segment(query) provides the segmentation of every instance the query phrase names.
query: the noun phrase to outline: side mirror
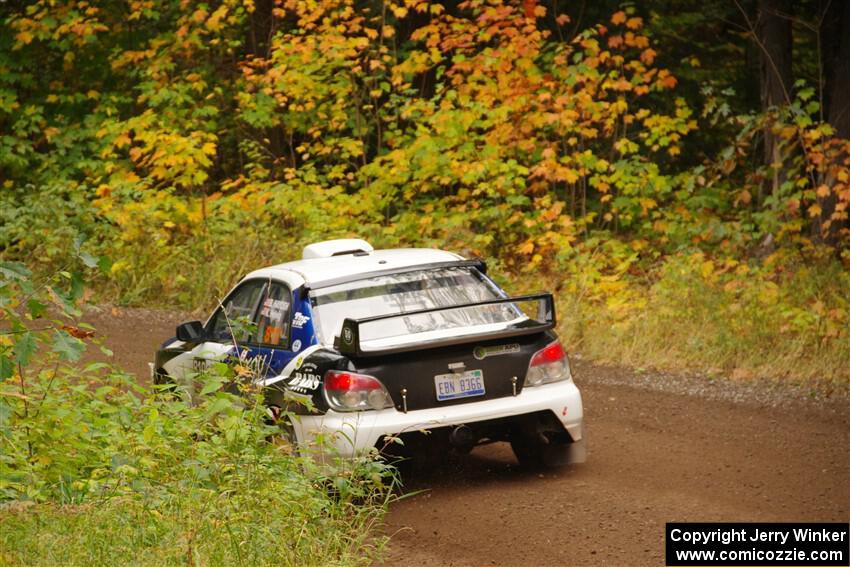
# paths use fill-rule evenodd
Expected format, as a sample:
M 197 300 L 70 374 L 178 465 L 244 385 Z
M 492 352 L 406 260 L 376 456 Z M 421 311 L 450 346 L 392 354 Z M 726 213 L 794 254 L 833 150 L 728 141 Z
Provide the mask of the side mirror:
M 176 336 L 178 340 L 186 342 L 195 343 L 202 342 L 205 338 L 205 333 L 203 325 L 200 321 L 193 321 L 189 322 L 183 323 L 176 327 Z

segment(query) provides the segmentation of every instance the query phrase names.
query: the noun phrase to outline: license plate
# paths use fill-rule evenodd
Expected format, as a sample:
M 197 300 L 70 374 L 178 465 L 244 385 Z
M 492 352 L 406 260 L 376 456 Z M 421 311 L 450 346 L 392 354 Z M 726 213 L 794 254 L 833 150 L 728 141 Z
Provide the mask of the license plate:
M 485 388 L 483 378 L 483 372 L 480 370 L 473 370 L 458 374 L 454 373 L 448 374 L 438 375 L 434 377 L 437 400 L 442 401 L 468 397 L 481 396 L 485 394 Z

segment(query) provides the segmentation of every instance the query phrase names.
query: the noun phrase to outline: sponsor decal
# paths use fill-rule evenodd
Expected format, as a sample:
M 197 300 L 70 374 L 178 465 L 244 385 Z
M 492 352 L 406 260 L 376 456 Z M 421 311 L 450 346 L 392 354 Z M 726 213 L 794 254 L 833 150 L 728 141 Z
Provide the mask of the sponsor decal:
M 260 315 L 274 320 L 281 320 L 285 315 L 288 310 L 289 306 L 288 300 L 267 298 L 264 302 Z
M 279 373 L 273 376 L 267 376 L 262 382 L 263 386 L 268 386 L 279 383 L 283 386 L 288 386 L 289 381 L 294 378 L 294 373 L 304 367 L 303 372 L 322 375 L 321 370 L 316 370 L 314 364 L 305 362 L 308 357 L 312 356 L 315 351 L 321 348 L 321 345 L 306 346 L 302 341 L 301 345 L 302 349 L 294 356 L 290 360 Z
M 301 329 L 311 318 L 307 316 L 300 312 L 296 312 L 293 317 L 292 324 L 293 328 Z
M 291 350 L 294 352 L 298 352 L 301 348 L 302 344 L 300 340 L 297 339 L 293 341 Z
M 490 346 L 486 347 L 480 346 L 474 348 L 473 353 L 474 358 L 478 360 L 482 360 L 490 356 L 496 356 L 520 352 L 520 348 L 519 344 L 514 343 L 510 344 Z
M 312 363 L 307 363 L 302 365 L 301 369 L 292 374 L 286 383 L 289 389 L 297 392 L 304 393 L 318 389 L 321 382 L 321 377 L 318 373 L 316 364 Z
M 240 349 L 237 354 L 230 354 L 225 361 L 230 365 L 234 365 L 237 375 L 245 377 L 246 376 L 261 377 L 268 371 L 270 358 L 265 354 L 253 354 L 247 349 Z
M 265 354 L 260 355 L 255 355 L 246 358 L 245 365 L 250 371 L 252 375 L 257 377 L 265 375 L 269 368 L 270 357 Z

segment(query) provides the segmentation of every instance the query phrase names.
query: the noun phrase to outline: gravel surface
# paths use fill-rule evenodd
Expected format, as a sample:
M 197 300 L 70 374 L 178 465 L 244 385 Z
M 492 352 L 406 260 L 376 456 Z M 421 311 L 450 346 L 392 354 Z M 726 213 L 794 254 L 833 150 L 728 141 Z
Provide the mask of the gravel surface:
M 574 360 L 574 369 L 578 379 L 592 383 L 627 386 L 653 391 L 673 393 L 715 401 L 728 401 L 753 406 L 779 408 L 799 407 L 814 408 L 837 413 L 846 412 L 850 404 L 850 390 L 846 385 L 821 382 L 814 387 L 808 383 L 798 383 L 781 380 L 752 379 L 746 380 L 707 376 L 698 374 L 670 373 L 659 371 L 640 371 L 616 366 L 595 364 L 580 360 Z

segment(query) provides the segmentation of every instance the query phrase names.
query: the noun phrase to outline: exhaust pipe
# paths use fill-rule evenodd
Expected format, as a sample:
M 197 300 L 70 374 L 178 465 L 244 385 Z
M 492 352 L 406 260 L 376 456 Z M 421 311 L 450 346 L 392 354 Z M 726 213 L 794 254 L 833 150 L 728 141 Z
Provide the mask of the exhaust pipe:
M 469 450 L 478 443 L 479 439 L 477 434 L 469 427 L 465 425 L 459 425 L 452 430 L 449 436 L 449 441 L 453 447 Z

